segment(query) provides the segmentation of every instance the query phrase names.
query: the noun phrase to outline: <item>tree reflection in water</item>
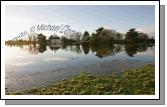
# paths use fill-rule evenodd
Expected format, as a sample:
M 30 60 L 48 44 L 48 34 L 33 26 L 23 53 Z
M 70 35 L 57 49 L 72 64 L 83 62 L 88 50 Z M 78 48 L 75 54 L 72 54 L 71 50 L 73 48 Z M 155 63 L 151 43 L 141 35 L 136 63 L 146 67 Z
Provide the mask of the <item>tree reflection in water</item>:
M 152 47 L 154 45 L 152 44 L 138 44 L 132 43 L 130 44 L 125 44 L 125 52 L 131 57 L 132 57 L 138 52 L 142 52 L 147 51 L 148 47 Z
M 107 56 L 111 56 L 115 55 L 115 54 L 120 52 L 125 51 L 128 56 L 133 57 L 136 53 L 141 52 L 147 51 L 148 47 L 152 47 L 155 45 L 153 44 L 137 44 L 133 43 L 121 44 L 112 44 L 108 45 L 108 44 L 95 45 L 91 45 L 88 43 L 83 43 L 85 44 L 69 45 L 55 45 L 37 44 L 16 44 L 10 45 L 12 44 L 6 44 L 7 46 L 14 47 L 18 47 L 29 52 L 30 54 L 34 54 L 43 53 L 49 49 L 50 50 L 55 52 L 60 49 L 61 49 L 65 51 L 69 51 L 74 52 L 78 54 L 83 54 L 87 55 L 91 52 L 90 51 L 96 56 L 100 58 L 107 57 Z

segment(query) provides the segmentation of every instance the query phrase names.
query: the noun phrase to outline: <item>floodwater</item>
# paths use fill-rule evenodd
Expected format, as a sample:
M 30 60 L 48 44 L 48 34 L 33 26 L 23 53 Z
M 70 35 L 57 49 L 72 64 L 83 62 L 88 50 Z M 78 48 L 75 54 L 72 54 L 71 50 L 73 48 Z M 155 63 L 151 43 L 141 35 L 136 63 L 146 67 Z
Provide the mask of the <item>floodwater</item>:
M 28 88 L 43 86 L 50 84 L 52 81 L 66 79 L 72 76 L 79 75 L 82 71 L 94 75 L 100 75 L 111 74 L 113 71 L 118 73 L 122 72 L 126 69 L 130 69 L 130 68 L 142 66 L 149 63 L 154 64 L 155 62 L 155 49 L 154 45 L 135 45 L 127 44 L 123 45 L 119 44 L 115 44 L 112 46 L 101 46 L 95 47 L 97 46 L 83 45 L 72 45 L 68 46 L 56 45 L 49 46 L 40 44 L 32 45 L 5 45 L 5 81 L 6 91 L 12 91 L 30 89 Z

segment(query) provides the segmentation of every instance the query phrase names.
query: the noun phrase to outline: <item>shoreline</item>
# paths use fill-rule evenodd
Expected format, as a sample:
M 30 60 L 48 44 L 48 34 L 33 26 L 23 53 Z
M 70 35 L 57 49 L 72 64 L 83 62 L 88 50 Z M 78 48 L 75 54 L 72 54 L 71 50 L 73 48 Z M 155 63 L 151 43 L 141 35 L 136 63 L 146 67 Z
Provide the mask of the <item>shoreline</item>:
M 34 88 L 27 89 L 8 93 L 6 94 L 13 95 L 130 95 L 153 95 L 155 90 L 155 76 L 154 78 L 155 66 L 152 64 L 148 64 L 142 67 L 138 67 L 131 69 L 126 70 L 120 74 L 119 75 L 115 73 L 104 75 L 98 76 L 92 75 L 85 73 L 81 73 L 80 75 L 71 77 L 71 78 L 56 81 L 47 86 L 45 86 Z

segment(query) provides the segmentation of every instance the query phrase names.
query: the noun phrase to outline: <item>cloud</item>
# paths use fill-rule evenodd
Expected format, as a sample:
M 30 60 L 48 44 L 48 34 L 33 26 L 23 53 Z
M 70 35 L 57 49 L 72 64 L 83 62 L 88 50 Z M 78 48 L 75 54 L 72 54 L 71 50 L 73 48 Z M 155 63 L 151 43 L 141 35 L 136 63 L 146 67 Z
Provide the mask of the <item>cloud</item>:
M 154 37 L 155 35 L 155 31 L 154 27 L 147 27 L 143 28 L 136 28 L 136 30 L 140 32 L 147 33 L 150 37 Z

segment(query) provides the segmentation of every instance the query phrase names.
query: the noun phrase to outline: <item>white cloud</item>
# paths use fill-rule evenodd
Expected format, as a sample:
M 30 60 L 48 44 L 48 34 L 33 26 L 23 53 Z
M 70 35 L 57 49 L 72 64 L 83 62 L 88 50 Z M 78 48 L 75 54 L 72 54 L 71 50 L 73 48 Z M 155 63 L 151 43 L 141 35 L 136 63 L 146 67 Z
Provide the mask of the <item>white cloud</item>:
M 29 26 L 30 26 L 31 20 L 19 17 L 9 17 L 7 16 L 5 20 L 6 30 L 6 36 L 7 40 L 9 37 L 10 39 L 18 35 L 22 32 L 26 31 Z
M 154 37 L 155 35 L 155 29 L 152 27 L 147 27 L 143 28 L 136 28 L 136 30 L 140 32 L 147 33 L 150 37 Z

